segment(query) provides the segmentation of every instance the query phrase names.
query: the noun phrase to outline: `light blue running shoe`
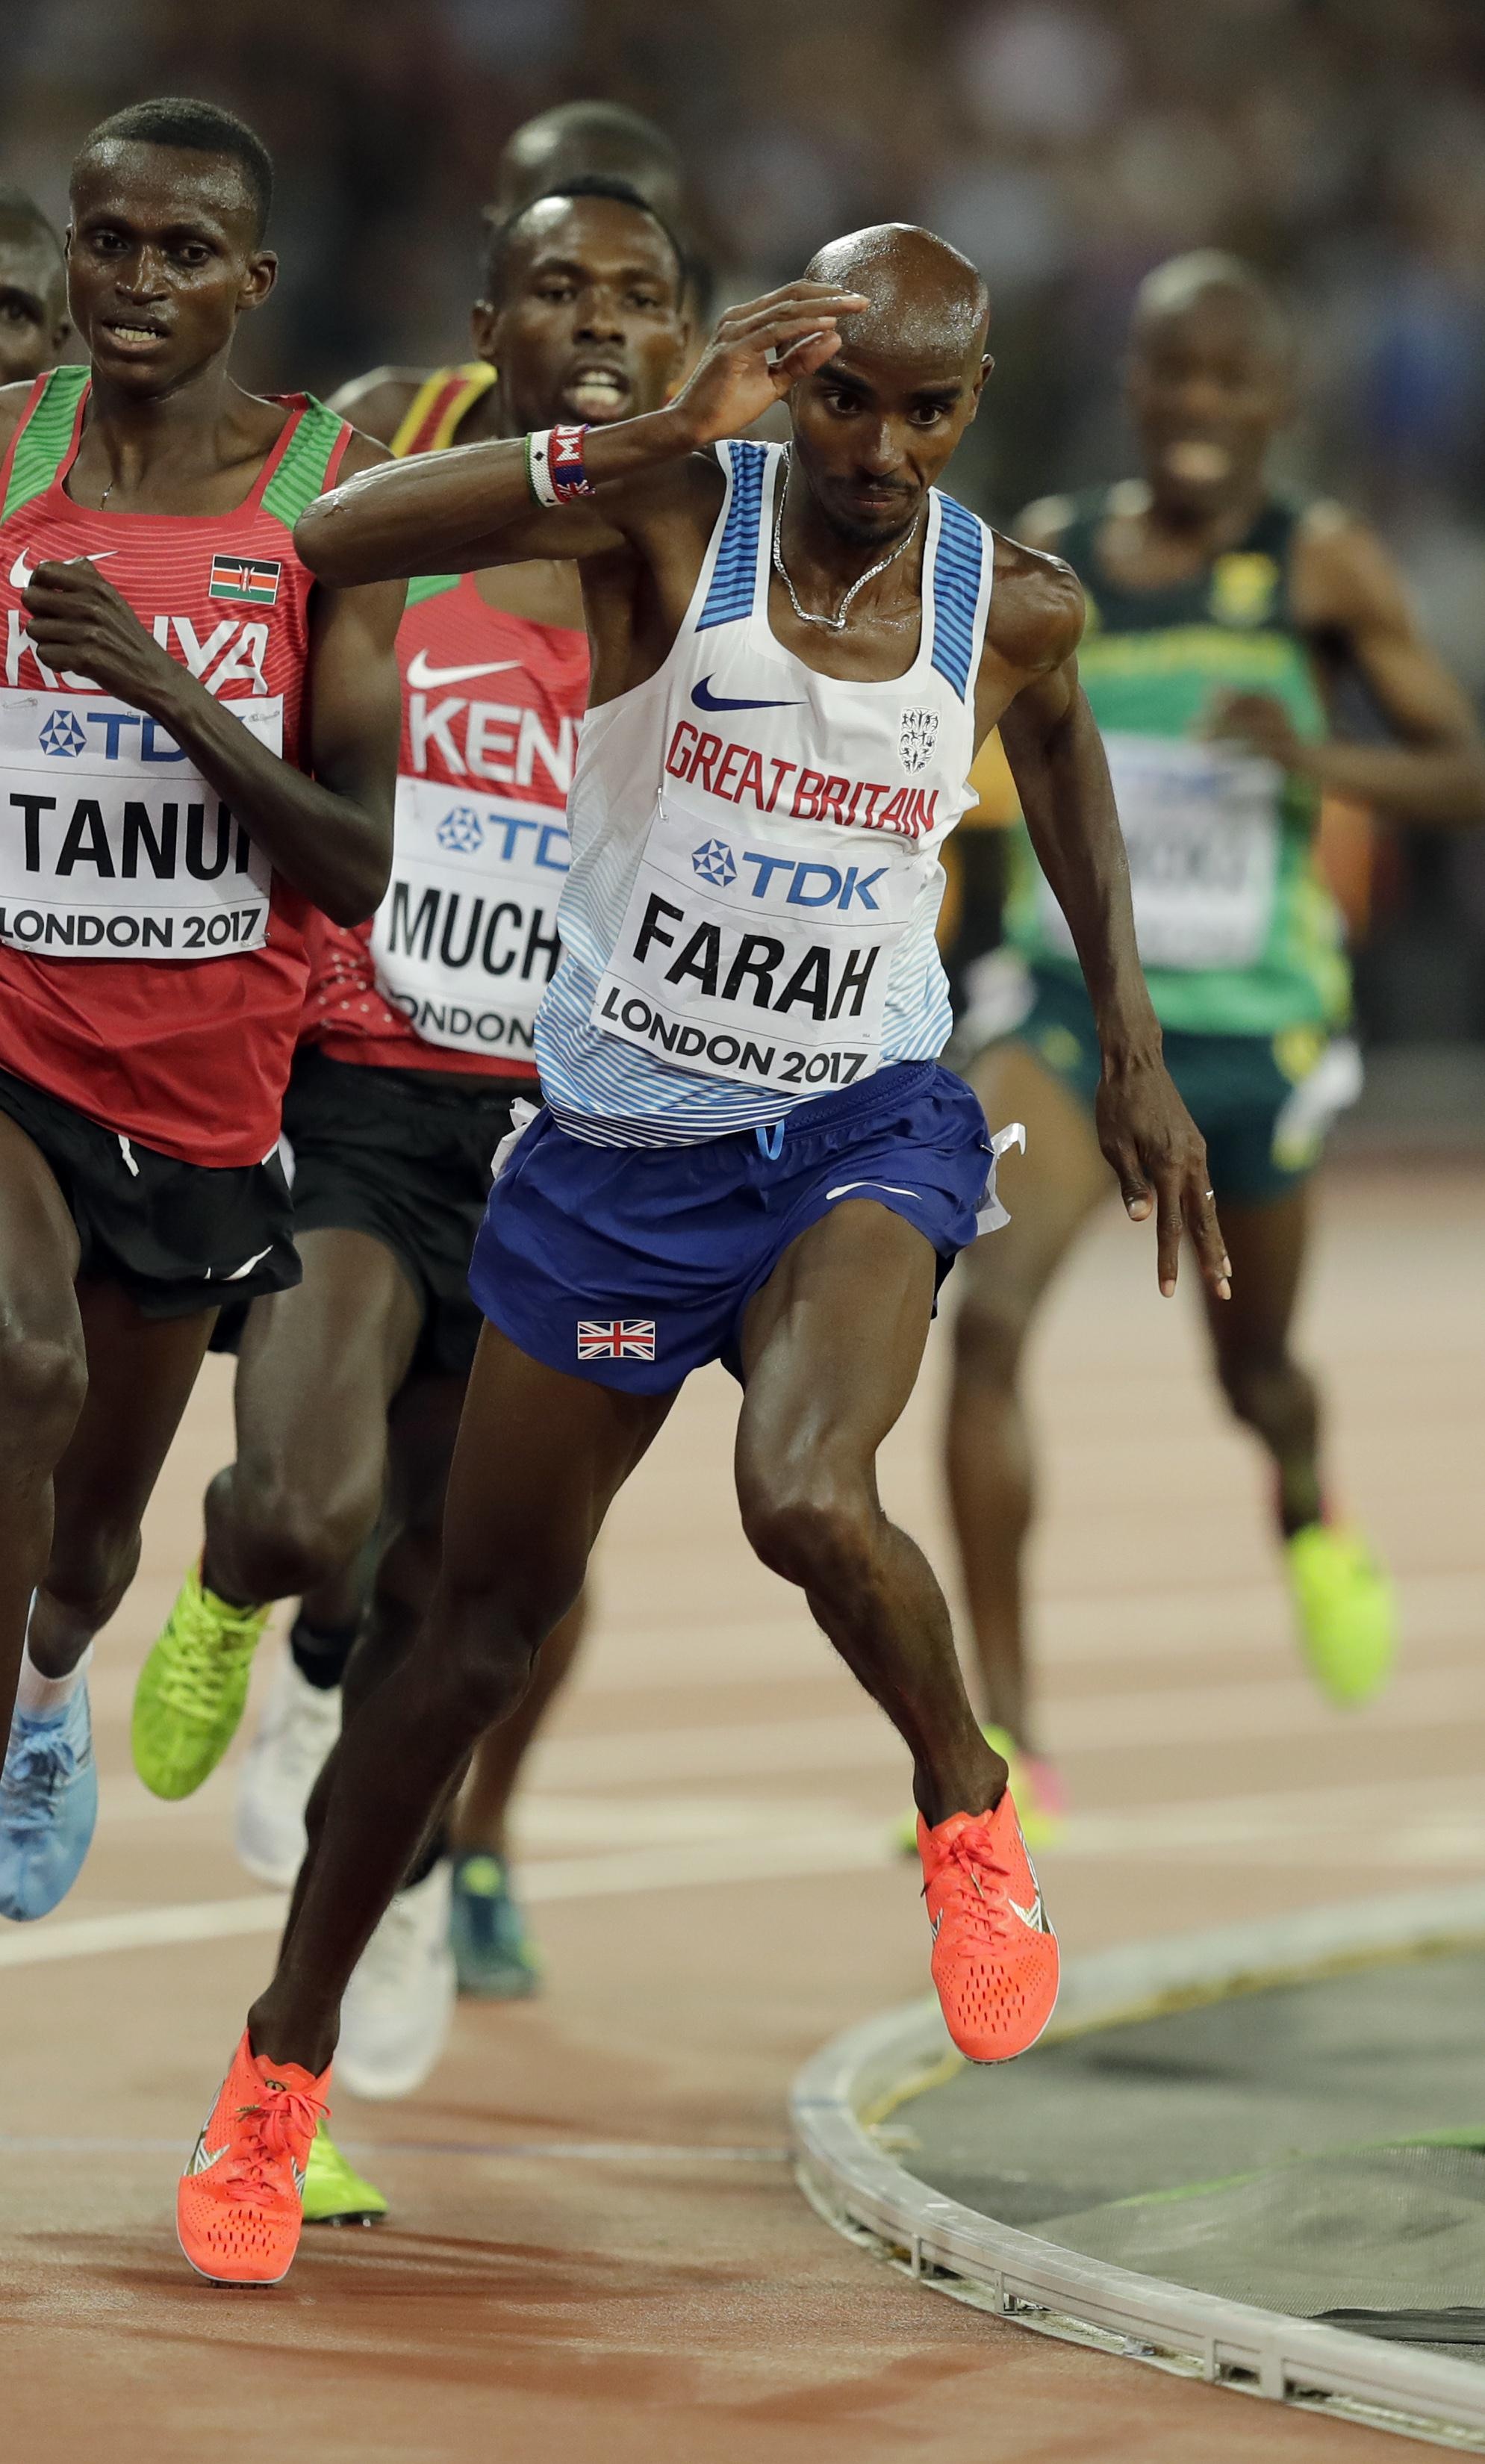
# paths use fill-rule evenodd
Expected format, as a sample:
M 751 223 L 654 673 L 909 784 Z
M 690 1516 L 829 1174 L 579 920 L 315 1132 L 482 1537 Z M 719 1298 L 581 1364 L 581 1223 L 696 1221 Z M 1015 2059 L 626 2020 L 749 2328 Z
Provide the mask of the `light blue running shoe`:
M 520 1909 L 511 1890 L 509 1871 L 502 1859 L 482 1851 L 457 1857 L 453 1868 L 449 1937 L 455 1959 L 460 1992 L 468 1996 L 504 2000 L 528 1997 L 539 1990 L 540 1967 Z
M 79 1873 L 91 1843 L 97 1820 L 98 1794 L 86 1681 L 82 1682 L 60 1713 L 44 1719 L 15 1711 L 0 1782 L 0 1914 L 22 1923 L 44 1917 L 62 1901 Z

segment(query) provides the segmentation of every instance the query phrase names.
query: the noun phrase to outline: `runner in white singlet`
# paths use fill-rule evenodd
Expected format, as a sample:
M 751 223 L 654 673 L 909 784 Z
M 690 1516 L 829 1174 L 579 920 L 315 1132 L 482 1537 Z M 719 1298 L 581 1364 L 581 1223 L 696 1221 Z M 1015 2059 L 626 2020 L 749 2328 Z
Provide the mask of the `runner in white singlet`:
M 1066 567 L 991 534 L 932 487 L 979 402 L 989 305 L 975 269 L 928 232 L 892 225 L 837 243 L 791 288 L 731 313 L 678 399 L 658 414 L 445 456 L 336 491 L 299 525 L 311 567 L 338 581 L 543 556 L 579 561 L 596 668 L 569 810 L 575 860 L 558 919 L 565 952 L 536 1027 L 547 1103 L 498 1169 L 470 1279 L 487 1322 L 454 1455 L 439 1588 L 415 1652 L 348 1724 L 316 1825 L 305 1881 L 273 1984 L 252 2011 L 243 2049 L 267 2096 L 325 2097 L 344 1979 L 476 1733 L 518 1703 L 542 1641 L 576 1593 L 607 1507 L 658 1431 L 689 1367 L 721 1356 L 742 1381 L 736 1477 L 745 1531 L 761 1559 L 802 1589 L 819 1622 L 897 1727 L 912 1756 L 936 1984 L 954 2040 L 975 2059 L 1006 2058 L 1037 2035 L 1056 1999 L 1057 1953 L 1004 1778 L 968 1706 L 942 1595 L 918 1550 L 882 1512 L 874 1458 L 912 1390 L 938 1283 L 956 1252 L 997 1217 L 993 1148 L 978 1103 L 936 1063 L 949 1014 L 933 936 L 942 841 L 965 808 L 973 748 L 998 721 L 1033 834 L 1080 949 L 1106 1056 L 1101 1128 L 1135 1216 L 1158 1209 L 1160 1281 L 1171 1290 L 1184 1226 L 1214 1291 L 1227 1286 L 1201 1144 L 1166 1074 L 1134 945 L 1122 847 L 1103 752 L 1075 678 L 1081 596 Z M 183 2186 L 186 2255 L 208 2275 L 246 2273 L 213 2172 Z M 251 2268 L 281 2275 L 298 2232 L 288 2180 Z M 733 440 L 783 397 L 794 428 L 790 455 Z M 225 2091 L 206 2132 L 213 2151 L 243 2133 Z M 830 1895 L 822 1883 L 803 1903 L 829 1956 Z

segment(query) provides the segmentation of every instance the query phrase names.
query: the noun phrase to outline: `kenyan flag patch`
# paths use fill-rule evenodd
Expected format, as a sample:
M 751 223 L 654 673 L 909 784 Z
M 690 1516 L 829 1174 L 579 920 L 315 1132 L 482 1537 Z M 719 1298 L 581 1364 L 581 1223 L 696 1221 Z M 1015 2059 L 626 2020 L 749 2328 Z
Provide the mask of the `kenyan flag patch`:
M 216 553 L 212 558 L 208 593 L 209 598 L 267 605 L 275 604 L 282 569 L 282 562 L 266 560 L 251 560 Z

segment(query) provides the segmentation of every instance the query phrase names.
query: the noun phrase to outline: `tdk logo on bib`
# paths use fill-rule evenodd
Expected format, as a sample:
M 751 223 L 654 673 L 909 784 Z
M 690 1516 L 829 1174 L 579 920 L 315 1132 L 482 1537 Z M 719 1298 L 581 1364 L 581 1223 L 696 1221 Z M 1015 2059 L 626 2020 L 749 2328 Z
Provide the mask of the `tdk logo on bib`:
M 41 729 L 38 740 L 43 751 L 51 757 L 76 758 L 84 751 L 87 740 L 76 717 L 65 710 L 55 710 Z
M 775 907 L 851 909 L 855 905 L 876 913 L 881 905 L 875 893 L 888 869 L 883 864 L 867 869 L 858 865 L 842 866 L 745 848 L 740 859 L 745 871 L 741 895 Z M 714 889 L 729 890 L 738 879 L 738 863 L 726 842 L 711 838 L 696 847 L 691 854 L 692 870 Z
M 451 809 L 437 826 L 436 836 L 439 846 L 452 852 L 472 855 L 480 849 L 485 836 L 484 825 L 477 811 L 467 805 Z
M 691 861 L 694 871 L 704 880 L 718 888 L 728 888 L 735 881 L 737 869 L 731 848 L 722 840 L 713 838 L 705 842 L 694 850 Z

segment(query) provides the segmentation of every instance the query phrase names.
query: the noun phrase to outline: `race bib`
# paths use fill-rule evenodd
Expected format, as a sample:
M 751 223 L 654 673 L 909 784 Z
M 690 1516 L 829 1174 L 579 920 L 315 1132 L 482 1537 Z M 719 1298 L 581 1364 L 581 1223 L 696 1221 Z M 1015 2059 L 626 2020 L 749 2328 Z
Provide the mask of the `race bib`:
M 159 722 L 107 696 L 0 689 L 0 943 L 46 956 L 190 961 L 258 949 L 266 940 L 272 875 L 270 859 L 254 847 L 248 829 Z M 282 697 L 262 696 L 220 703 L 275 754 L 282 754 Z
M 372 946 L 380 987 L 426 1041 L 443 1046 L 531 1061 L 535 1013 L 559 954 L 556 911 L 571 859 L 565 820 L 553 807 L 482 797 L 425 780 L 403 777 L 398 781 L 395 850 L 391 883 L 373 926 Z
M 891 957 L 934 859 L 913 851 L 910 844 L 783 825 L 726 833 L 663 801 L 653 819 L 623 922 L 590 1012 L 595 1027 L 690 1072 L 780 1089 L 841 1088 L 872 1073 L 880 1064 Z
M 1281 840 L 1278 807 L 1283 774 L 1275 763 L 1217 745 L 1114 732 L 1104 740 L 1128 861 L 1140 958 L 1148 967 L 1192 971 L 1247 969 L 1257 965 L 1267 945 L 1273 922 Z M 1052 946 L 1071 957 L 1072 937 L 1055 898 L 1044 881 L 1040 890 L 1042 926 Z

